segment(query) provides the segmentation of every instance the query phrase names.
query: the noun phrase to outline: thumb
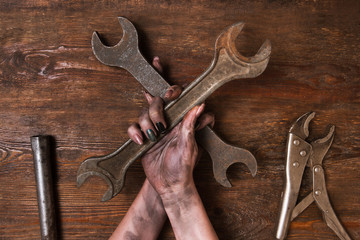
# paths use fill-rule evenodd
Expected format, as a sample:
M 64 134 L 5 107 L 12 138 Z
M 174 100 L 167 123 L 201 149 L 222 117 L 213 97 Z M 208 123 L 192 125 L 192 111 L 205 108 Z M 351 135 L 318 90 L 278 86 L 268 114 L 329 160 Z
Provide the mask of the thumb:
M 203 102 L 202 104 L 194 107 L 186 114 L 183 120 L 182 125 L 182 130 L 184 130 L 189 133 L 194 131 L 195 125 L 197 120 L 204 110 L 205 106 L 205 105 Z

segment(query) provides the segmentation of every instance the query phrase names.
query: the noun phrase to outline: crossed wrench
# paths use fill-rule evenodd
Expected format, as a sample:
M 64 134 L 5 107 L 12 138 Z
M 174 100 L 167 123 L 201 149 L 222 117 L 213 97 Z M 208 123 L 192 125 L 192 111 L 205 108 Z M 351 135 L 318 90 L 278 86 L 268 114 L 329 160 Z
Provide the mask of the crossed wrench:
M 255 56 L 247 58 L 241 55 L 235 47 L 235 40 L 245 24 L 240 22 L 231 26 L 223 31 L 216 40 L 215 49 L 215 55 L 209 68 L 187 87 L 183 91 L 179 98 L 167 104 L 164 111 L 169 124 L 168 131 L 176 126 L 190 109 L 201 103 L 218 88 L 227 82 L 235 79 L 256 77 L 264 71 L 268 63 L 271 51 L 271 45 L 269 40 L 265 41 Z M 95 31 L 92 38 L 93 52 L 99 61 L 107 65 L 120 67 L 129 71 L 143 86 L 152 96 L 159 96 L 163 98 L 169 85 L 143 57 L 138 48 L 138 38 L 136 30 L 132 23 L 125 18 L 119 17 L 119 21 L 123 29 L 123 37 L 117 45 L 110 47 L 103 45 Z M 156 143 L 147 141 L 142 145 L 138 145 L 129 139 L 127 142 L 114 152 L 105 156 L 87 158 L 79 167 L 77 179 L 77 183 L 80 187 L 89 176 L 101 176 L 108 184 L 109 188 L 103 196 L 102 201 L 106 201 L 117 195 L 121 190 L 124 184 L 125 175 L 128 168 L 134 161 L 140 157 Z M 215 178 L 222 186 L 232 187 L 226 176 L 226 169 L 234 163 L 239 162 L 245 163 L 254 177 L 257 167 L 256 159 L 249 151 L 224 143 L 214 132 L 211 128 L 206 127 L 197 133 L 197 139 L 200 143 L 209 153 L 213 162 L 213 170 Z

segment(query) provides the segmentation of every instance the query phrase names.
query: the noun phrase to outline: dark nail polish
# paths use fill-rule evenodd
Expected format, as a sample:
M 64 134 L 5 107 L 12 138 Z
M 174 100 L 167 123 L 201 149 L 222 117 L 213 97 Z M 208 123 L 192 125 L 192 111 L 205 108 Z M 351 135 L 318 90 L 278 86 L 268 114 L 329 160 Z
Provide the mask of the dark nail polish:
M 166 130 L 164 126 L 161 122 L 157 122 L 159 123 L 156 123 L 157 128 L 160 133 L 166 132 L 164 131 Z
M 148 137 L 150 140 L 150 141 L 155 142 L 156 140 L 156 136 L 153 130 L 152 129 L 148 129 L 146 132 Z

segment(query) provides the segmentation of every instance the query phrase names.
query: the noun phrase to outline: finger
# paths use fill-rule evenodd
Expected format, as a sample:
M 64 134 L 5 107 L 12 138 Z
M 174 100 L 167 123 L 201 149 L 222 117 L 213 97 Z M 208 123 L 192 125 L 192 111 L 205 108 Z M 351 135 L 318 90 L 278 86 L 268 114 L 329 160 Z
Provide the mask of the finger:
M 172 85 L 174 86 L 169 87 L 165 95 L 164 96 L 164 101 L 167 102 L 172 101 L 179 97 L 182 91 L 182 88 L 181 87 L 177 85 Z
M 163 100 L 159 97 L 154 97 L 152 100 L 152 101 L 149 108 L 149 116 L 154 126 L 156 126 L 157 131 L 161 133 L 165 131 L 166 129 L 166 123 L 164 118 L 163 109 Z
M 148 109 L 144 109 L 140 115 L 139 118 L 139 124 L 142 130 L 145 134 L 148 139 L 150 139 L 150 141 L 155 142 L 156 140 L 156 131 L 152 122 L 149 115 L 149 111 Z
M 152 63 L 153 65 L 159 73 L 163 73 L 163 69 L 162 65 L 160 61 L 160 58 L 157 56 L 156 55 L 153 59 Z
M 149 153 L 155 152 L 159 150 L 157 149 L 161 149 L 164 148 L 165 145 L 177 138 L 180 126 L 180 124 L 178 124 L 168 133 L 155 144 L 148 152 Z
M 215 122 L 215 119 L 214 114 L 210 113 L 203 113 L 198 119 L 196 125 L 196 129 L 194 130 L 199 130 L 203 128 L 208 125 L 211 127 L 213 127 Z
M 132 140 L 136 143 L 140 145 L 144 144 L 143 143 L 143 138 L 142 133 L 140 129 L 138 124 L 132 123 L 134 124 L 131 124 L 127 131 L 130 138 Z
M 205 106 L 204 102 L 203 104 L 196 106 L 187 113 L 184 118 L 182 122 L 182 127 L 183 131 L 187 131 L 188 133 L 192 133 L 194 132 L 194 128 L 197 120 L 200 116 L 204 110 Z
M 151 104 L 154 98 L 151 94 L 146 91 L 143 91 L 145 97 L 149 105 Z

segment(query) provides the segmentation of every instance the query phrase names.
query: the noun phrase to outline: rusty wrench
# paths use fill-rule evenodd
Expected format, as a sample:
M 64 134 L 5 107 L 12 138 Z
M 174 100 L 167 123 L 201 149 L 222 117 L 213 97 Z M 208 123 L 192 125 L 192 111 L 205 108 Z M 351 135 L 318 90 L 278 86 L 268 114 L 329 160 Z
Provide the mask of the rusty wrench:
M 125 18 L 121 17 L 118 18 L 124 32 L 122 40 L 115 47 L 108 47 L 103 44 L 99 38 L 97 33 L 95 31 L 92 38 L 92 46 L 94 54 L 100 62 L 106 65 L 121 67 L 129 71 L 142 85 L 148 92 L 154 96 L 160 96 L 163 98 L 167 90 L 170 86 L 144 58 L 140 52 L 138 46 L 138 37 L 137 32 L 133 24 Z M 215 179 L 222 185 L 226 187 L 231 187 L 231 184 L 226 176 L 226 171 L 229 166 L 237 162 L 241 162 L 246 163 L 253 176 L 255 176 L 257 168 L 256 160 L 250 152 L 244 149 L 236 147 L 226 143 L 218 137 L 214 131 L 207 126 L 205 128 L 196 134 L 197 140 L 209 153 L 213 161 L 213 170 Z
M 247 58 L 238 53 L 235 47 L 235 39 L 241 31 L 244 24 L 239 23 L 231 26 L 222 33 L 218 38 L 216 42 L 215 56 L 212 63 L 209 68 L 186 88 L 178 99 L 172 102 L 165 107 L 165 111 L 169 124 L 169 129 L 173 128 L 192 107 L 202 102 L 213 92 L 219 87 L 225 83 L 234 79 L 255 77 L 261 74 L 265 69 L 269 60 L 271 49 L 271 45 L 269 41 L 265 41 L 257 54 L 253 57 Z M 143 155 L 154 143 L 148 142 L 141 146 L 137 145 L 130 140 L 114 152 L 106 156 L 86 159 L 79 168 L 77 181 L 79 187 L 89 176 L 96 175 L 101 177 L 109 184 L 109 189 L 104 195 L 102 200 L 105 201 L 110 199 L 121 191 L 124 181 L 126 171 L 130 164 Z M 129 31 L 124 24 L 124 18 L 118 18 L 124 29 L 124 35 L 121 41 L 115 47 L 108 47 L 98 44 L 100 49 L 94 49 L 98 57 L 104 64 L 123 67 L 130 62 L 132 66 L 124 67 L 131 72 L 138 80 L 142 78 L 147 79 L 151 74 L 145 72 L 139 73 L 133 65 L 138 65 L 143 66 L 140 68 L 147 68 L 156 75 L 157 80 L 162 79 L 150 65 L 143 58 L 137 48 L 137 35 L 136 31 Z M 252 173 L 256 172 L 256 161 L 252 155 L 244 152 L 243 161 L 249 168 Z M 136 45 L 136 52 L 135 56 L 131 55 L 131 50 L 130 46 Z M 157 94 L 163 96 L 165 88 L 161 88 Z M 226 180 L 226 167 L 223 170 Z M 114 55 L 114 48 L 118 51 Z M 101 43 L 99 39 L 97 43 Z M 225 166 L 221 164 L 217 166 Z M 149 82 L 150 85 L 154 84 Z M 134 59 L 139 62 L 139 64 Z

